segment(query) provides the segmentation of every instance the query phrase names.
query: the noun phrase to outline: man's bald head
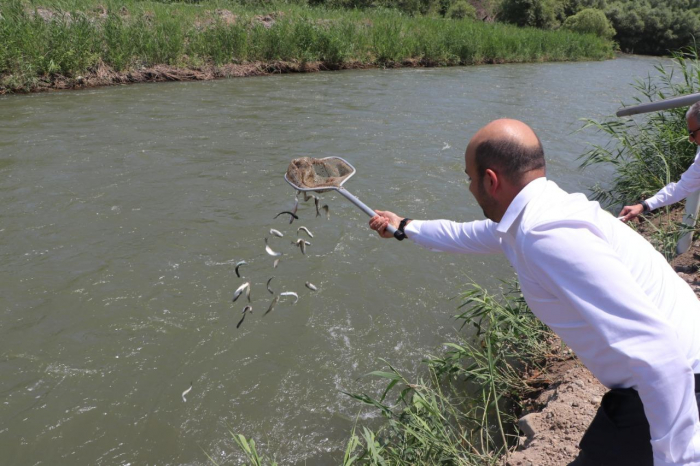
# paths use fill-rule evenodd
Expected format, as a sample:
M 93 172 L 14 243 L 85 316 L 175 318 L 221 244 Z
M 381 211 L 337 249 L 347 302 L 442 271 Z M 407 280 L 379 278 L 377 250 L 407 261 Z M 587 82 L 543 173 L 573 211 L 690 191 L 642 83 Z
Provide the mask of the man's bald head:
M 488 124 L 479 130 L 471 140 L 467 148 L 467 156 L 473 158 L 478 180 L 483 177 L 487 169 L 491 169 L 497 172 L 512 183 L 518 184 L 529 178 L 528 174 L 536 171 L 536 176 L 543 176 L 545 171 L 545 162 L 543 149 L 540 140 L 529 126 L 519 121 L 510 119 L 499 119 Z

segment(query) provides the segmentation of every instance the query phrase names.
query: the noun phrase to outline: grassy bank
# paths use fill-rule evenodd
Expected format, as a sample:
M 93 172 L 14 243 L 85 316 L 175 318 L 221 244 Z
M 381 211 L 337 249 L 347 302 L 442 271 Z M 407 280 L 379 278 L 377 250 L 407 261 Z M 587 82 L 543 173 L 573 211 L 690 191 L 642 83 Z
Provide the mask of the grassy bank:
M 246 6 L 236 2 L 165 3 L 130 0 L 119 1 L 79 0 L 10 0 L 0 4 L 0 93 L 35 90 L 57 82 L 66 87 L 86 85 L 96 73 L 124 75 L 144 69 L 165 66 L 175 70 L 194 70 L 189 75 L 193 79 L 237 73 L 225 67 L 255 65 L 251 70 L 264 70 L 277 62 L 279 70 L 335 69 L 369 66 L 423 65 L 430 66 L 611 58 L 612 43 L 596 37 L 563 31 L 546 31 L 473 21 L 421 16 L 408 16 L 394 10 L 336 10 L 286 4 L 259 6 Z M 173 72 L 172 79 L 185 79 L 189 74 Z

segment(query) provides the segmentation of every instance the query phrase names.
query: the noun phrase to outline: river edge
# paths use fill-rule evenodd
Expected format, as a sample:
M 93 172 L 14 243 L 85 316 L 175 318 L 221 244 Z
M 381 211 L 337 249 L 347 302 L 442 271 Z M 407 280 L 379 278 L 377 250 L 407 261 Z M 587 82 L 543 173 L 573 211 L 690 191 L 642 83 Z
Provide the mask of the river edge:
M 356 61 L 349 61 L 341 64 L 318 61 L 305 62 L 297 61 L 285 61 L 255 62 L 217 66 L 212 65 L 196 68 L 188 68 L 169 65 L 158 65 L 120 72 L 101 62 L 89 72 L 74 78 L 60 75 L 38 79 L 30 89 L 12 90 L 0 87 L 0 95 L 29 94 L 44 92 L 70 90 L 82 90 L 94 88 L 121 85 L 147 83 L 208 81 L 223 79 L 269 76 L 277 74 L 312 73 L 330 71 L 414 68 L 424 68 L 491 65 L 526 63 L 543 63 L 589 61 L 601 61 L 596 59 L 580 60 L 552 60 L 530 61 L 486 60 L 468 65 L 450 65 L 440 64 L 428 59 L 406 59 L 402 61 L 379 64 Z M 620 54 L 615 54 L 610 60 L 617 58 Z
M 557 466 L 566 465 L 575 459 L 579 452 L 579 442 L 596 413 L 603 395 L 607 390 L 590 372 L 570 350 L 563 347 L 558 351 L 554 351 L 545 363 L 544 376 L 540 376 L 546 385 L 541 392 L 524 403 L 524 410 L 518 421 L 518 427 L 521 433 L 518 444 L 514 452 L 503 455 L 499 463 L 503 466 Z M 688 251 L 675 257 L 670 263 L 679 276 L 688 283 L 700 300 L 700 239 L 696 237 Z M 678 222 L 683 212 L 683 208 L 675 208 L 671 215 Z M 651 233 L 650 229 L 640 229 L 640 233 L 648 239 Z M 532 380 L 532 374 L 523 374 L 524 380 Z

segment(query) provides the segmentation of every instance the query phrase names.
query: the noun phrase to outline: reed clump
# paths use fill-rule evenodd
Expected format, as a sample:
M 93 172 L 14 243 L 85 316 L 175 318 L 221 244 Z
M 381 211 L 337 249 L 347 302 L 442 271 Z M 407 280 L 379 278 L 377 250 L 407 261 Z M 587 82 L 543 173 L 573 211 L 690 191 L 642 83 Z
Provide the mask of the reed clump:
M 235 2 L 166 3 L 130 0 L 65 0 L 9 0 L 0 5 L 0 92 L 34 90 L 58 79 L 69 80 L 75 85 L 102 66 L 119 73 L 162 65 L 185 69 L 193 69 L 251 63 L 265 64 L 283 62 L 302 64 L 315 62 L 315 68 L 336 69 L 361 66 L 390 66 L 413 65 L 436 66 L 564 60 L 605 59 L 611 57 L 613 46 L 611 42 L 596 37 L 564 31 L 546 31 L 461 19 L 407 15 L 395 10 L 380 9 L 362 10 L 338 10 L 290 4 L 247 5 Z

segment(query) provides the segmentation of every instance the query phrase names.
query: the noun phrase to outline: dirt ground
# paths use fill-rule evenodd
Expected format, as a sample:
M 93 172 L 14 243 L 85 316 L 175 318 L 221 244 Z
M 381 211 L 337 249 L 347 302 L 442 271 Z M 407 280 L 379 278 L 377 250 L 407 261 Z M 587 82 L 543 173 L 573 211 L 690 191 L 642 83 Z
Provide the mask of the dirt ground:
M 567 465 L 578 456 L 578 444 L 599 406 L 602 396 L 606 390 L 573 355 L 570 359 L 562 361 L 554 361 L 550 364 L 545 376 L 551 382 L 531 404 L 526 407 L 525 414 L 519 419 L 519 425 L 522 435 L 517 450 L 503 459 L 502 466 L 556 466 Z M 696 234 L 690 250 L 672 260 L 671 264 L 679 275 L 689 284 L 700 298 L 700 235 Z

